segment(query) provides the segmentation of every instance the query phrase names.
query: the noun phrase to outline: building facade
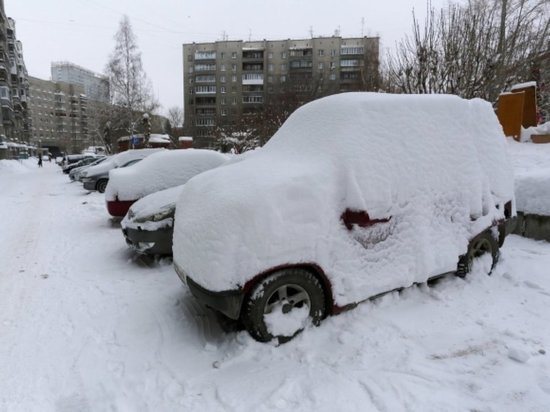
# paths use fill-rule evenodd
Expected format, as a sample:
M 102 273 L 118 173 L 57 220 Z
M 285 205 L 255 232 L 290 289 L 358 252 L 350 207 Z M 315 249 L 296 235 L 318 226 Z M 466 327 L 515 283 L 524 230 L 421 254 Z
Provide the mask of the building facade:
M 84 89 L 84 93 L 91 100 L 104 103 L 110 103 L 109 86 L 109 79 L 105 76 L 93 72 L 70 62 L 53 62 L 51 65 L 51 77 L 54 82 L 62 82 L 80 86 Z
M 32 140 L 35 145 L 58 147 L 61 151 L 76 153 L 92 144 L 89 134 L 88 113 L 88 99 L 81 86 L 60 82 L 56 82 L 29 77 L 31 99 L 29 101 L 29 109 L 33 120 L 32 125 Z
M 22 43 L 16 39 L 15 21 L 5 15 L 4 2 L 0 0 L 0 105 L 1 109 L 0 116 L 0 140 L 9 140 L 24 143 L 29 143 L 31 136 L 31 122 L 28 111 L 29 91 L 29 85 L 28 76 L 23 57 L 23 50 Z
M 184 128 L 187 135 L 193 136 L 196 147 L 206 147 L 214 145 L 217 134 L 221 128 L 238 125 L 247 115 L 274 110 L 282 105 L 293 108 L 316 98 L 340 92 L 378 89 L 379 37 L 344 38 L 335 36 L 295 40 L 229 41 L 183 44 L 184 75 Z

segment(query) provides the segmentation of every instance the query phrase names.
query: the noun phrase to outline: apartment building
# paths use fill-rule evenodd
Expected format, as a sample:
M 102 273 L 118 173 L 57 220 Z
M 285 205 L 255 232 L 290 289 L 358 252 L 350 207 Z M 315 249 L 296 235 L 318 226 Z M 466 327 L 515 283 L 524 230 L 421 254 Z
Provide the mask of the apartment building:
M 30 93 L 32 97 L 29 101 L 29 108 L 33 120 L 32 127 L 33 140 L 35 144 L 51 147 L 57 147 L 62 151 L 76 153 L 87 147 L 93 143 L 90 139 L 88 115 L 88 99 L 82 86 L 65 83 L 39 79 L 34 77 L 29 77 L 30 83 Z
M 248 115 L 271 110 L 278 105 L 285 104 L 296 106 L 319 97 L 347 91 L 377 90 L 379 55 L 379 37 L 345 38 L 335 36 L 303 39 L 248 41 L 220 41 L 208 43 L 183 44 L 184 78 L 184 134 L 193 136 L 196 147 L 213 146 L 220 129 L 232 125 L 238 125 Z
M 22 43 L 16 39 L 15 21 L 5 15 L 4 2 L 0 0 L 0 124 L 0 141 L 7 140 L 23 143 L 29 143 L 31 136 L 30 132 L 31 124 L 27 108 L 29 91 L 28 75 L 24 61 Z
M 62 82 L 81 86 L 84 90 L 84 92 L 90 100 L 106 103 L 110 103 L 109 88 L 109 81 L 108 77 L 101 75 L 75 64 L 68 62 L 53 62 L 51 65 L 51 77 L 54 82 Z

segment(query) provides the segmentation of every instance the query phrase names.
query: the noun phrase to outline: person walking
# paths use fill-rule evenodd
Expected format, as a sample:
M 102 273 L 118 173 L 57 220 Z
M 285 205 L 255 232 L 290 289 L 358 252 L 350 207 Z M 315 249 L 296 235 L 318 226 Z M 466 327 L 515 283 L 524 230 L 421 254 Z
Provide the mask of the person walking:
M 44 166 L 43 165 L 42 155 L 40 153 L 38 156 L 38 166 L 40 167 Z

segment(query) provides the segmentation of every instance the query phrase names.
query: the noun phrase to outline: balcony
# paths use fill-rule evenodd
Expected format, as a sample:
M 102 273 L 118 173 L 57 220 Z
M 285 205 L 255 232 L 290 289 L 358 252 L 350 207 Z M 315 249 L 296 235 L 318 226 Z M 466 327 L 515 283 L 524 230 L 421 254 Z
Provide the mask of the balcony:
M 263 74 L 255 73 L 248 73 L 242 75 L 242 84 L 245 85 L 263 85 L 264 83 L 264 78 Z
M 194 55 L 194 59 L 197 60 L 215 60 L 216 58 L 216 51 L 196 51 Z
M 262 49 L 251 49 L 249 50 L 243 49 L 242 54 L 242 60 L 245 61 L 252 61 L 250 60 L 259 61 L 257 60 L 263 61 L 264 57 L 264 50 Z

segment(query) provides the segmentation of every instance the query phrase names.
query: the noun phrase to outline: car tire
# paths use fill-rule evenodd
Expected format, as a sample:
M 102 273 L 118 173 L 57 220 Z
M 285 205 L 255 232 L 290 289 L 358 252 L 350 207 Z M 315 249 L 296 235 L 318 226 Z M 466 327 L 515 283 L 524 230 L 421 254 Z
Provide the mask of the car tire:
M 287 331 L 283 334 L 271 333 L 264 315 L 270 314 L 273 310 L 280 310 L 282 314 L 288 314 L 295 310 L 301 309 L 305 307 L 309 308 L 308 319 L 315 325 L 319 325 L 320 321 L 326 316 L 326 296 L 320 281 L 311 273 L 301 268 L 292 268 L 278 271 L 259 281 L 253 288 L 245 302 L 242 317 L 242 323 L 250 335 L 256 340 L 262 342 L 268 342 L 275 338 L 281 343 L 287 342 L 303 330 L 308 321 L 297 326 L 295 330 Z
M 106 189 L 108 181 L 106 179 L 102 179 L 97 182 L 96 187 L 97 191 L 101 193 L 104 193 Z
M 456 274 L 460 277 L 464 277 L 471 271 L 474 260 L 479 257 L 485 254 L 490 254 L 492 259 L 491 268 L 487 274 L 490 275 L 498 261 L 500 254 L 499 247 L 499 243 L 497 239 L 495 239 L 490 229 L 481 233 L 472 239 L 469 244 L 467 253 L 459 258 L 459 260 Z

